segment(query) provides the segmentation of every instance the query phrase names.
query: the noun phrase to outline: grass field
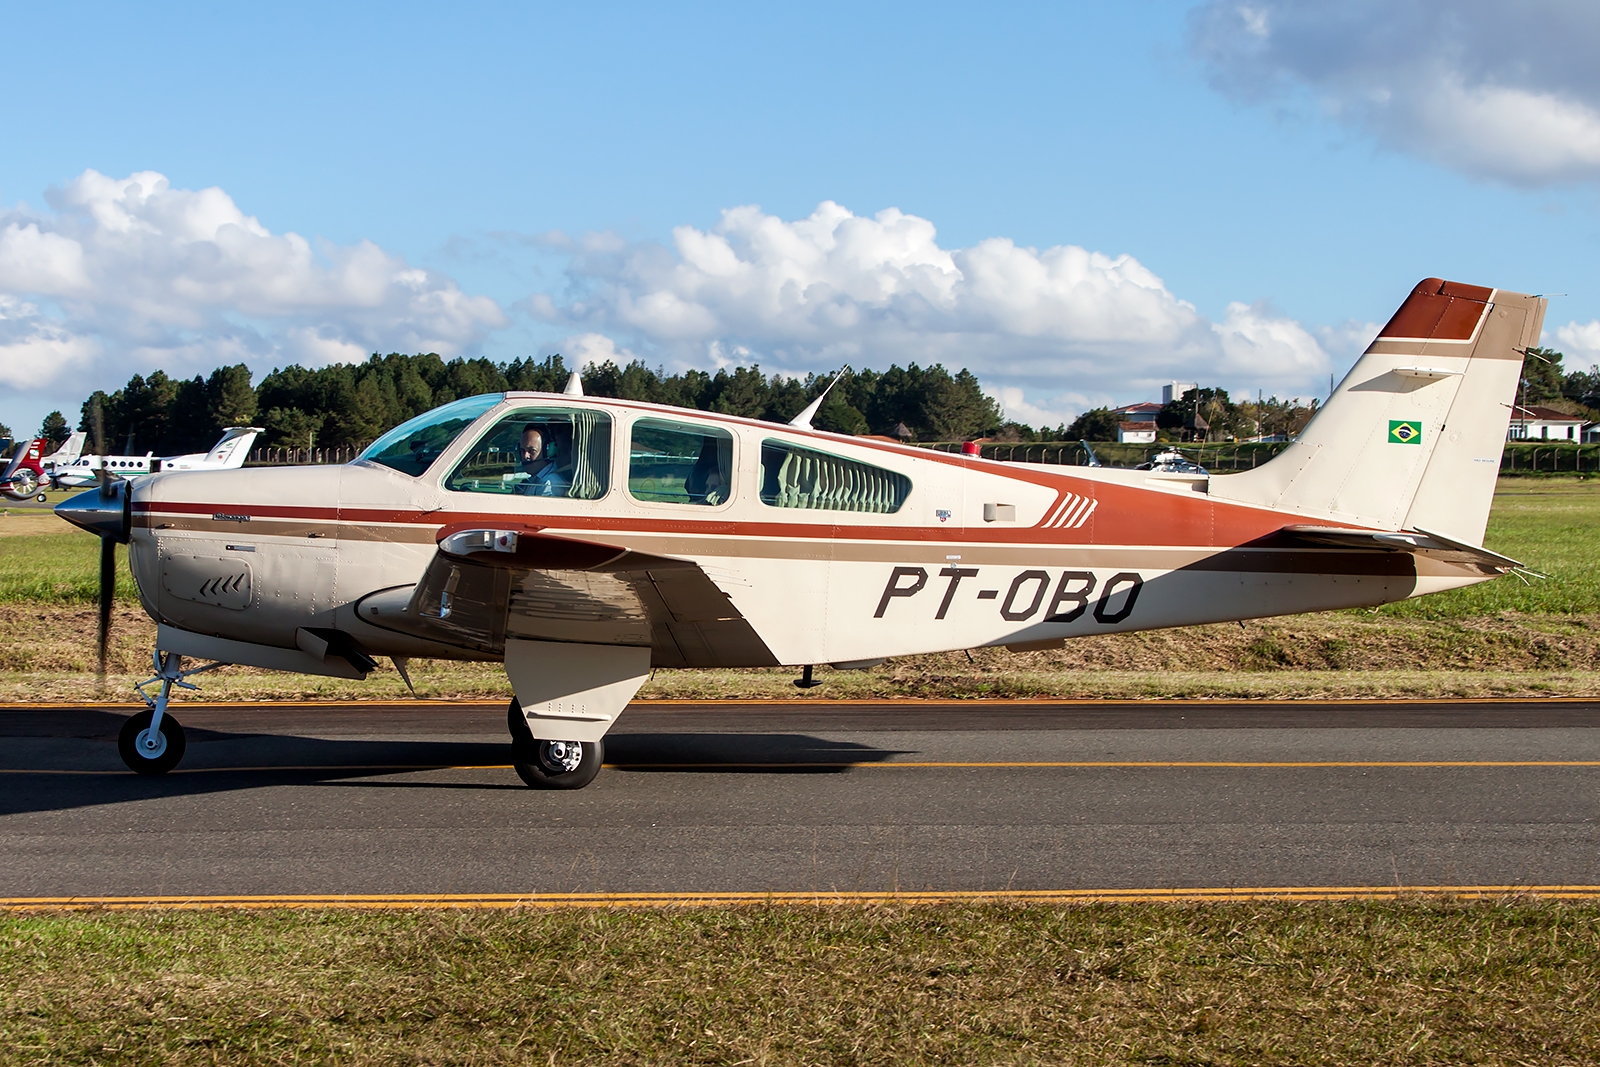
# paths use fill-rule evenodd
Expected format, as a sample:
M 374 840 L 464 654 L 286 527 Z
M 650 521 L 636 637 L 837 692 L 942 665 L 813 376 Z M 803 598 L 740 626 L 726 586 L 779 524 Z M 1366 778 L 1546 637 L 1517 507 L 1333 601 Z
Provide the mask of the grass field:
M 1548 578 L 1507 576 L 1475 586 L 1379 608 L 1175 630 L 1084 638 L 1059 651 L 1018 654 L 999 649 L 898 659 L 867 672 L 821 672 L 828 685 L 805 693 L 790 686 L 793 671 L 658 671 L 641 692 L 641 697 L 724 698 L 1020 697 L 1065 696 L 1089 698 L 1590 695 L 1600 691 L 1600 479 L 1507 478 L 1496 495 L 1486 543 Z M 0 520 L 0 700 L 87 699 L 101 694 L 92 674 L 97 542 L 44 512 L 11 512 Z M 231 669 L 208 677 L 205 695 L 215 699 L 400 697 L 406 692 L 396 672 L 386 667 L 362 683 Z M 155 629 L 138 608 L 130 576 L 121 566 L 109 695 L 122 694 L 146 672 Z M 417 661 L 411 668 L 420 696 L 501 698 L 507 690 L 503 674 L 496 665 Z
M 0 1064 L 987 1064 L 1586 1064 L 1600 1062 L 1600 908 L 1524 901 L 1417 903 L 858 907 L 770 906 L 679 911 L 57 913 L 0 917 Z

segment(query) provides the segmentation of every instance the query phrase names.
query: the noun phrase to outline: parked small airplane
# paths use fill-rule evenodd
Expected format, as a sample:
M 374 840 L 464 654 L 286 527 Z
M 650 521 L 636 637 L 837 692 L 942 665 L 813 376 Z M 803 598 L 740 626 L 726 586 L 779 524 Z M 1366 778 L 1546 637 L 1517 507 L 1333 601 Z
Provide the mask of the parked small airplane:
M 143 456 L 82 455 L 54 472 L 52 480 L 61 487 L 80 487 L 97 483 L 102 467 L 116 477 L 129 478 L 160 471 L 178 470 L 234 469 L 242 466 L 256 437 L 263 431 L 261 427 L 227 427 L 218 442 L 208 452 L 156 458 L 151 452 Z
M 45 499 L 41 489 L 52 484 L 55 472 L 66 467 L 78 459 L 86 437 L 82 431 L 71 434 L 56 451 L 46 454 L 49 444 L 48 438 L 37 438 L 18 448 L 0 477 L 0 493 L 18 501 L 35 498 L 42 503 Z
M 167 709 L 171 688 L 220 663 L 362 679 L 386 655 L 402 670 L 412 656 L 503 662 L 514 697 L 507 712 L 517 773 L 536 788 L 581 788 L 599 771 L 603 736 L 654 667 L 798 666 L 868 667 L 888 657 L 983 646 L 1041 650 L 1074 637 L 1380 604 L 1483 581 L 1520 565 L 1481 546 L 1524 352 L 1540 338 L 1544 299 L 1428 278 L 1417 286 L 1295 443 L 1257 469 L 1224 475 L 1006 463 L 811 430 L 819 398 L 787 426 L 629 401 L 584 397 L 574 380 L 565 394 L 505 393 L 459 399 L 392 429 L 348 465 L 170 473 L 103 485 L 57 506 L 57 513 L 102 537 L 102 624 L 107 618 L 117 542 L 126 542 L 142 605 L 157 622 L 155 698 L 122 729 L 121 756 L 138 773 L 164 773 L 183 756 L 184 733 Z M 211 663 L 186 671 L 184 656 Z

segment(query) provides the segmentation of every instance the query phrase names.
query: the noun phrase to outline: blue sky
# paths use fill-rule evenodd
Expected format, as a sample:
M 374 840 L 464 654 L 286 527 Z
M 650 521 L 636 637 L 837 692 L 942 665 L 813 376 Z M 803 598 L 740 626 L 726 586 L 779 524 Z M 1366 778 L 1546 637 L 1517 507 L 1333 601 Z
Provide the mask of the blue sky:
M 1428 275 L 1564 296 L 1552 302 L 1546 338 L 1583 366 L 1600 356 L 1599 90 L 1586 62 L 1600 30 L 1581 4 L 1532 3 L 1524 36 L 1508 41 L 1492 4 L 1463 3 L 1445 25 L 1423 3 L 1351 4 L 1330 16 L 1314 4 L 1272 0 L 1254 4 L 1003 5 L 635 5 L 162 7 L 9 5 L 3 16 L 13 47 L 0 73 L 0 419 L 20 431 L 139 370 L 191 374 L 243 359 L 255 369 L 421 347 L 452 354 L 638 357 L 672 367 L 748 362 L 790 371 L 935 359 L 972 367 L 1025 422 L 1068 417 L 1088 404 L 1148 399 L 1172 376 L 1309 397 L 1344 369 L 1417 279 Z

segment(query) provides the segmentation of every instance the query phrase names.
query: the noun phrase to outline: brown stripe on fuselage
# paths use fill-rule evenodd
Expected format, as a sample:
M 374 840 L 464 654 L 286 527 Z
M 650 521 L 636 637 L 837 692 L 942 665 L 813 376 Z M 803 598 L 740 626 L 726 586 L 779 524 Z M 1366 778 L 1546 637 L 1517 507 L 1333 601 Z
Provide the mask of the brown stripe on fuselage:
M 1420 573 L 1444 576 L 1462 573 L 1461 568 L 1399 552 L 1306 548 L 1270 548 L 1197 546 L 1079 545 L 1032 542 L 1013 544 L 979 544 L 952 539 L 935 542 L 894 538 L 822 541 L 814 537 L 753 536 L 740 533 L 704 536 L 680 532 L 634 530 L 626 539 L 631 550 L 673 557 L 836 561 L 901 565 L 943 565 L 956 556 L 963 565 L 1121 569 L 1223 571 L 1367 576 L 1376 575 L 1409 576 Z M 156 529 L 200 533 L 241 535 L 243 525 L 251 537 L 306 538 L 306 524 L 254 520 L 247 524 L 192 519 L 184 523 L 158 524 Z M 329 540 L 434 544 L 436 528 L 422 525 L 381 527 L 328 523 L 321 528 Z M 549 532 L 555 536 L 581 537 L 586 530 L 554 527 Z

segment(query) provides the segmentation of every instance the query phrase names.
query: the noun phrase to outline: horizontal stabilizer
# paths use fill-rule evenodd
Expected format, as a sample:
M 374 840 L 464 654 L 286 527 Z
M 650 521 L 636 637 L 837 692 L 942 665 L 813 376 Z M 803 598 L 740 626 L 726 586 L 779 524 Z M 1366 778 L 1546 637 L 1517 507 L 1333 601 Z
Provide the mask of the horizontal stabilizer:
M 1282 533 L 1295 539 L 1311 544 L 1349 549 L 1366 549 L 1378 551 L 1400 551 L 1475 567 L 1486 573 L 1500 574 L 1522 567 L 1520 562 L 1480 547 L 1468 545 L 1439 534 L 1423 530 L 1391 532 L 1332 527 L 1293 525 L 1282 528 Z

